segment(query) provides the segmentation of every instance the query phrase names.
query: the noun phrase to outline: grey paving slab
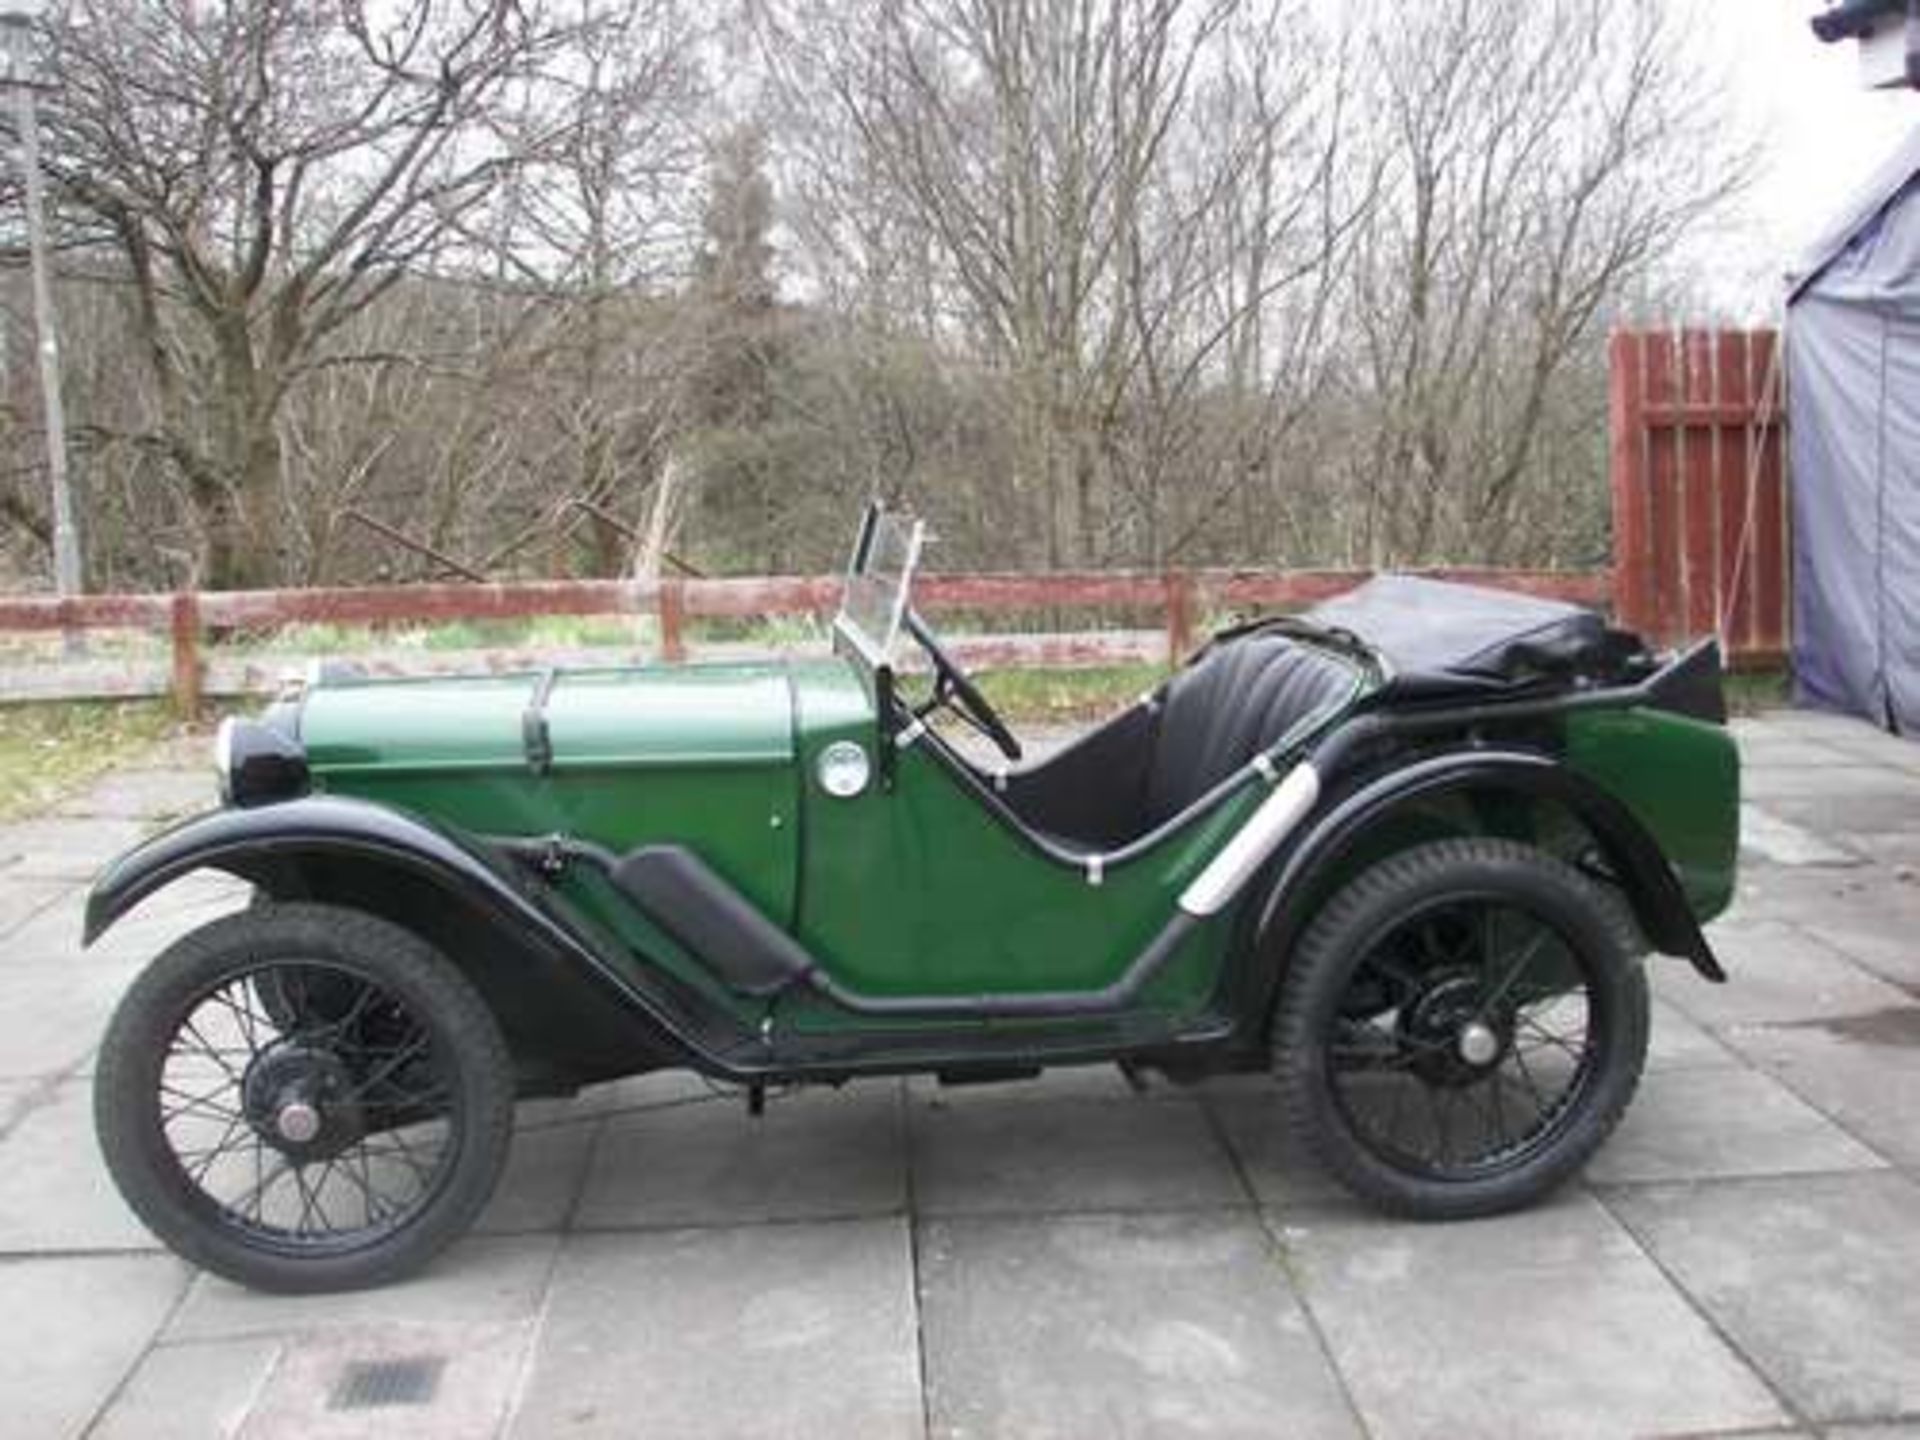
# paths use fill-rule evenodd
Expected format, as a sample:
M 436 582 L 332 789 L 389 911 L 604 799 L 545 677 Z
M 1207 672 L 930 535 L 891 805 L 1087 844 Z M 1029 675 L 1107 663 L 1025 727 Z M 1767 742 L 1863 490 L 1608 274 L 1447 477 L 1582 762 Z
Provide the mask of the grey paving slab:
M 1870 1169 L 1883 1167 L 1886 1162 L 1777 1082 L 1750 1069 L 1736 1068 L 1708 1073 L 1664 1072 L 1646 1076 L 1620 1125 L 1586 1169 L 1587 1179 L 1601 1184 Z
M 602 1122 L 596 1119 L 578 1123 L 523 1126 L 513 1132 L 513 1150 L 507 1155 L 507 1167 L 474 1228 L 480 1234 L 529 1234 L 562 1229 L 571 1218 L 587 1179 L 587 1168 Z
M 75 888 L 75 882 L 44 878 L 10 878 L 0 871 L 0 949 L 4 948 L 6 937 L 40 912 Z
M 0 860 L 10 877 L 87 880 L 118 853 L 136 843 L 148 830 L 145 822 L 125 819 L 48 817 L 0 824 Z
M 1765 802 L 1790 798 L 1827 798 L 1872 797 L 1901 799 L 1920 810 L 1920 777 L 1879 764 L 1838 760 L 1834 763 L 1814 766 L 1762 765 L 1746 769 L 1742 774 L 1741 796 Z
M 1573 1193 L 1539 1209 L 1487 1221 L 1425 1227 L 1373 1218 L 1336 1219 L 1287 1226 L 1283 1232 L 1305 1300 L 1317 1317 L 1372 1435 L 1382 1440 L 1406 1437 L 1614 1437 L 1683 1434 L 1782 1424 L 1787 1418 L 1759 1378 L 1714 1333 L 1620 1226 L 1589 1198 Z
M 111 963 L 86 954 L 69 958 L 0 965 L 0 1015 L 11 1019 L 0 1027 L 0 1078 L 32 1079 L 84 1070 L 100 1042 L 107 1020 L 133 974 L 128 965 Z
M 1737 1054 L 1675 1007 L 1663 1000 L 1655 999 L 1651 1007 L 1649 1047 L 1647 1059 L 1647 1073 L 1722 1068 L 1741 1064 Z M 1686 963 L 1655 957 L 1648 964 L 1670 968 L 1684 968 Z M 1688 968 L 1682 979 L 1698 983 L 1698 978 Z
M 932 1215 L 1195 1208 L 1246 1203 L 1228 1155 L 1199 1107 L 1126 1101 L 1064 1100 L 1040 1105 L 1018 1101 L 940 1108 L 920 1106 L 912 1108 L 912 1155 L 915 1202 L 921 1213 Z
M 125 1205 L 111 1181 L 93 1134 L 90 1085 L 81 1080 L 57 1085 L 32 1105 L 0 1142 L 0 1255 L 66 1251 L 157 1250 L 158 1243 Z
M 938 1107 L 978 1105 L 1008 1100 L 1048 1103 L 1077 1099 L 1111 1100 L 1124 1102 L 1151 1101 L 1193 1102 L 1197 1098 L 1192 1088 L 1179 1085 L 1153 1074 L 1143 1078 L 1144 1089 L 1136 1089 L 1113 1063 L 1053 1068 L 1029 1079 L 974 1084 L 946 1085 L 933 1076 L 912 1076 L 906 1081 L 910 1098 L 920 1104 Z
M 379 1326 L 351 1332 L 331 1331 L 300 1337 L 287 1345 L 248 1412 L 239 1440 L 368 1440 L 400 1433 L 437 1440 L 489 1440 L 498 1434 L 512 1404 L 535 1328 L 531 1321 L 513 1323 Z M 334 1403 L 369 1367 L 413 1366 L 429 1378 L 419 1403 L 353 1409 Z
M 576 1217 L 581 1229 L 724 1224 L 900 1213 L 906 1204 L 906 1161 L 901 1097 L 896 1082 L 881 1082 L 769 1101 L 765 1115 L 754 1119 L 738 1104 L 679 1106 L 612 1117 L 600 1138 Z
M 159 1346 L 149 1351 L 130 1375 L 89 1436 L 89 1440 L 205 1440 L 237 1436 L 281 1356 L 284 1343 L 276 1338 Z
M 0 1080 L 0 1137 L 4 1136 L 44 1093 L 50 1082 L 22 1080 Z
M 71 961 L 88 952 L 82 946 L 86 885 L 62 880 L 62 894 L 21 921 L 0 943 L 0 969 L 13 965 Z
M 1817 1024 L 1747 1028 L 1729 1037 L 1749 1057 L 1874 1150 L 1896 1163 L 1920 1170 L 1920 1007 Z
M 1920 745 L 1909 739 L 1863 724 L 1852 730 L 1834 733 L 1821 742 L 1851 758 L 1868 761 L 1882 766 L 1920 772 Z
M 1769 810 L 1794 823 L 1836 837 L 1875 832 L 1899 832 L 1913 824 L 1917 803 L 1903 777 L 1880 771 L 1890 782 L 1876 789 L 1845 787 L 1799 795 L 1768 796 L 1762 803 Z
M 1886 872 L 1871 862 L 1851 867 L 1799 867 L 1753 863 L 1750 856 L 1744 857 L 1736 876 L 1736 894 L 1733 904 L 1719 923 L 1743 928 L 1767 921 L 1795 922 L 1813 907 L 1854 903 L 1874 906 L 1890 889 Z
M 1909 823 L 1897 829 L 1856 829 L 1845 832 L 1845 843 L 1854 851 L 1881 867 L 1896 884 L 1912 887 L 1920 876 L 1920 829 Z
M 1286 1123 L 1277 1087 L 1270 1079 L 1260 1091 L 1242 1090 L 1208 1096 L 1207 1105 L 1259 1204 L 1279 1212 L 1306 1205 L 1321 1207 L 1359 1204 L 1327 1173 L 1312 1154 L 1296 1142 Z
M 9 1435 L 45 1440 L 80 1435 L 139 1359 L 188 1281 L 188 1268 L 168 1256 L 116 1256 L 2 1261 L 0 1267 L 0 1426 Z
M 1830 742 L 1765 729 L 1756 731 L 1736 732 L 1744 772 L 1783 767 L 1819 767 L 1850 763 L 1860 758 Z
M 1765 921 L 1749 925 L 1719 924 L 1710 928 L 1711 941 L 1730 977 L 1726 985 L 1709 984 L 1683 966 L 1655 966 L 1651 972 L 1657 994 L 1696 1021 L 1714 1028 L 1874 1012 L 1909 1002 L 1908 997 L 1800 927 L 1781 922 Z
M 1844 871 L 1786 871 L 1773 867 L 1742 874 L 1740 901 L 1728 920 L 1739 930 L 1770 923 L 1790 924 L 1817 938 L 1826 947 L 1893 983 L 1920 985 L 1920 963 L 1909 937 L 1920 936 L 1920 884 L 1898 881 L 1886 866 L 1876 864 Z
M 724 1440 L 728 1437 L 920 1437 L 923 1425 L 910 1243 L 905 1219 L 892 1219 L 571 1237 L 560 1260 L 528 1382 L 508 1432 L 515 1437 L 630 1437 L 639 1433 Z
M 59 816 L 127 819 L 154 822 L 213 808 L 219 803 L 212 764 L 190 769 L 132 769 L 108 776 L 82 792 L 60 802 L 52 812 Z
M 237 1338 L 398 1325 L 502 1324 L 532 1319 L 542 1302 L 559 1243 L 558 1236 L 481 1236 L 459 1242 L 415 1276 L 380 1289 L 314 1296 L 281 1296 L 247 1290 L 210 1274 L 200 1273 L 161 1338 L 169 1342 Z
M 1144 1215 L 950 1220 L 930 1224 L 921 1231 L 919 1254 L 931 1432 L 936 1436 L 1117 1437 L 1345 1436 L 1361 1431 L 1267 1235 L 1250 1215 Z
M 1826 1421 L 1905 1416 L 1920 1411 L 1920 1224 L 1920 1185 L 1894 1171 L 1847 1175 L 1637 1188 L 1609 1196 L 1609 1203 L 1730 1338 L 1811 1418 Z
M 1855 741 L 1863 738 L 1872 739 L 1886 734 L 1859 717 L 1808 708 L 1778 708 L 1765 711 L 1756 716 L 1736 718 L 1730 727 L 1740 736 L 1759 733 L 1817 739 L 1825 741 Z
M 1869 857 L 1865 851 L 1829 838 L 1803 826 L 1792 823 L 1758 803 L 1744 802 L 1739 807 L 1740 846 L 1743 863 L 1751 864 L 1755 860 L 1791 867 L 1851 867 L 1868 863 Z
M 85 889 L 79 889 L 33 916 L 0 943 L 0 954 L 16 962 L 74 958 L 82 954 L 96 962 L 144 964 L 180 937 L 249 903 L 250 890 L 229 878 L 208 872 L 188 876 L 145 900 L 117 922 L 91 946 L 82 949 Z
M 668 1107 L 691 1105 L 720 1106 L 744 1104 L 744 1090 L 733 1087 L 720 1087 L 694 1072 L 673 1069 L 593 1085 L 571 1095 L 521 1101 L 515 1116 L 521 1125 L 542 1125 L 552 1122 L 578 1122 L 624 1113 L 640 1113 Z
M 1920 916 L 1910 916 L 1903 905 L 1869 897 L 1852 897 L 1801 906 L 1795 922 L 1866 969 L 1920 999 Z

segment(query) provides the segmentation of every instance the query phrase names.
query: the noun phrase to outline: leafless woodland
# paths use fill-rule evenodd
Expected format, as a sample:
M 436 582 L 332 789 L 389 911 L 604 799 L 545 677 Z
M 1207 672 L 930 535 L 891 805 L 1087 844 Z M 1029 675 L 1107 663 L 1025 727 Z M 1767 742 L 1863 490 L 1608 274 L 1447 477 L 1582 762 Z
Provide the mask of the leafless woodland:
M 678 563 L 711 572 L 805 570 L 835 563 L 852 507 L 874 492 L 908 499 L 935 522 L 939 564 L 972 568 L 1189 564 L 1598 563 L 1608 551 L 1602 346 L 1607 325 L 1686 289 L 1682 242 L 1738 194 L 1749 158 L 1682 0 L 737 0 L 71 0 L 43 29 L 43 162 L 51 195 L 72 454 L 91 586 L 339 584 L 434 575 L 614 575 Z M 1 196 L 0 584 L 45 585 L 49 531 L 15 167 Z

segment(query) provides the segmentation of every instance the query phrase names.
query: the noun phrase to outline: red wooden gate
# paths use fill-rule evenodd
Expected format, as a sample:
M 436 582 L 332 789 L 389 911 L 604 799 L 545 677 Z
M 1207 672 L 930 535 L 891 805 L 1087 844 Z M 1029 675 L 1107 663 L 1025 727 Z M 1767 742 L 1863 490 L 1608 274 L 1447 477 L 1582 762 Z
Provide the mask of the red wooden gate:
M 1783 409 L 1777 334 L 1773 331 L 1616 331 L 1610 345 L 1611 472 L 1614 510 L 1615 613 L 1621 624 L 1665 645 L 1717 633 L 1732 660 L 1747 667 L 1778 664 L 1786 652 L 1790 608 Z

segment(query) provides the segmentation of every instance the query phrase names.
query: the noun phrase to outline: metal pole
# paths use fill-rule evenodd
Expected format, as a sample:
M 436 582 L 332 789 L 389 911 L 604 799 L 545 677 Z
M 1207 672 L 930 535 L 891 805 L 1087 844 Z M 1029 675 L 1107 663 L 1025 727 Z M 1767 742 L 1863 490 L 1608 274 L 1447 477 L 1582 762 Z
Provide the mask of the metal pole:
M 11 87 L 23 180 L 38 361 L 45 420 L 46 456 L 53 510 L 53 551 L 56 591 L 62 598 L 79 594 L 82 589 L 81 562 L 68 472 L 65 423 L 55 309 L 47 255 L 36 104 L 32 85 L 15 76 Z M 78 636 L 69 634 L 69 647 L 73 648 Z

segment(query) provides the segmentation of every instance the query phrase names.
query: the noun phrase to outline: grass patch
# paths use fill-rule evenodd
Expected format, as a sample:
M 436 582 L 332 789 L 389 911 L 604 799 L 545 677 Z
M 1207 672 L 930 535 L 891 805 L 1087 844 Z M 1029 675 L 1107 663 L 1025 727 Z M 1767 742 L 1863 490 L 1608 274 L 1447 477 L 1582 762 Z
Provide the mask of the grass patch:
M 1114 666 L 1067 670 L 1028 669 L 988 671 L 974 677 L 989 701 L 1011 723 L 1080 723 L 1109 715 L 1153 689 L 1168 674 L 1165 666 L 1148 662 Z
M 112 769 L 134 762 L 176 733 L 178 728 L 167 703 L 159 701 L 36 703 L 0 706 L 0 820 L 12 819 L 40 810 Z

